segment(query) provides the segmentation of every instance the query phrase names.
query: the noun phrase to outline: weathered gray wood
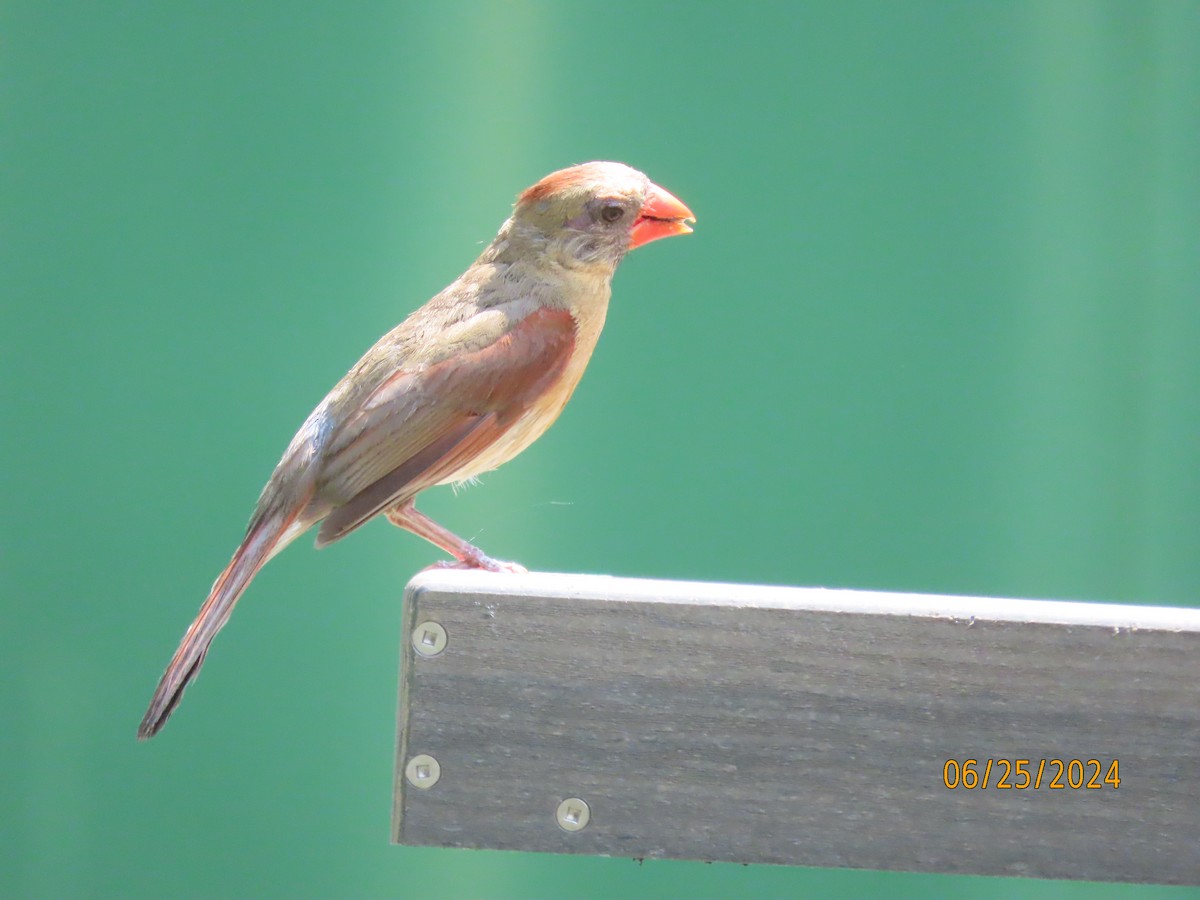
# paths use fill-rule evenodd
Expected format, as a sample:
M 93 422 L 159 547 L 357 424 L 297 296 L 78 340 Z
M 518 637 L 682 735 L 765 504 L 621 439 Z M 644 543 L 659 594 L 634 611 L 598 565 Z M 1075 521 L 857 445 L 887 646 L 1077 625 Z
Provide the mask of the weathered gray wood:
M 415 577 L 406 592 L 394 838 L 407 844 L 1163 883 L 1200 883 L 1200 610 L 632 580 L 590 576 L 433 571 Z M 989 759 L 1043 759 L 1119 761 L 1120 788 L 1064 789 L 1013 789 L 986 788 L 948 790 L 942 779 L 946 760 Z M 447 646 L 429 659 L 412 652 L 412 629 L 432 620 L 446 629 Z M 404 778 L 405 763 L 422 753 L 440 763 L 440 780 L 430 789 L 416 789 Z M 560 800 L 584 798 L 592 815 L 585 828 L 569 834 L 554 821 Z

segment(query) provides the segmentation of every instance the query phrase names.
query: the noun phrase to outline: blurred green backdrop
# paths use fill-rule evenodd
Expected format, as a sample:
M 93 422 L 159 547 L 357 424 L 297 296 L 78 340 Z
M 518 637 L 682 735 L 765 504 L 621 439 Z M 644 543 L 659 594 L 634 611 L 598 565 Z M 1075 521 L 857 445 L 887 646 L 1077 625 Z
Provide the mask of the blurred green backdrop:
M 686 200 L 698 214 L 697 234 L 634 254 L 619 271 L 607 329 L 584 383 L 558 425 L 528 453 L 465 493 L 433 492 L 423 508 L 497 555 L 540 569 L 695 579 L 1174 604 L 1200 603 L 1200 101 L 1200 5 L 1194 2 L 856 3 L 287 3 L 9 2 L 0 7 L 0 251 L 3 268 L 3 617 L 0 653 L 0 895 L 7 897 L 533 897 L 792 897 L 837 894 L 1112 897 L 1179 895 L 1167 889 L 398 848 L 388 845 L 399 602 L 404 582 L 439 553 L 381 522 L 318 555 L 301 540 L 256 580 L 180 713 L 157 741 L 139 746 L 133 734 L 156 678 L 238 539 L 262 483 L 305 414 L 374 340 L 463 269 L 496 231 L 517 191 L 556 167 L 597 157 L 628 161 Z

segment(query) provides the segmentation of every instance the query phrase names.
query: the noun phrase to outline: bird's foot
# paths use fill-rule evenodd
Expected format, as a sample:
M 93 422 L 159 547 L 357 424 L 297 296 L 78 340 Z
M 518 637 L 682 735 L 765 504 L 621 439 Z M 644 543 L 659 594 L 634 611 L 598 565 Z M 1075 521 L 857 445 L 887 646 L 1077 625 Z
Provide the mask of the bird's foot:
M 524 566 L 519 563 L 512 561 L 497 560 L 490 558 L 486 558 L 488 564 L 480 567 L 489 571 L 513 574 L 527 574 L 529 570 Z
M 425 569 L 452 569 L 465 570 L 478 569 L 493 572 L 499 572 L 515 574 L 527 573 L 528 569 L 519 563 L 494 559 L 479 552 L 467 559 L 449 560 L 438 561 Z
M 479 569 L 492 572 L 527 573 L 527 569 L 518 563 L 496 560 L 483 553 L 479 548 L 449 531 L 417 510 L 411 499 L 386 512 L 389 521 L 428 540 L 454 557 L 455 561 L 444 561 L 431 565 L 426 569 Z

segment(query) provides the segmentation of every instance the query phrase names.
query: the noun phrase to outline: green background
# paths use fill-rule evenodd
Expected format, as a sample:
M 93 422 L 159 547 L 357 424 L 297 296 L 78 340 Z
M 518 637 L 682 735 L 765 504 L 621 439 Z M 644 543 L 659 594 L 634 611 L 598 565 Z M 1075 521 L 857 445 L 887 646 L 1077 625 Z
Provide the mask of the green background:
M 585 380 L 558 425 L 528 453 L 465 492 L 431 491 L 422 507 L 494 554 L 538 569 L 677 578 L 1165 604 L 1200 604 L 1200 101 L 1200 6 L 1196 3 L 606 3 L 6 3 L 0 7 L 0 242 L 3 300 L 3 581 L 0 659 L 0 895 L 7 897 L 793 897 L 838 894 L 1112 897 L 1181 895 L 1172 889 L 400 848 L 388 845 L 399 610 L 403 584 L 439 552 L 380 521 L 318 555 L 302 539 L 258 577 L 171 726 L 151 744 L 136 744 L 134 731 L 161 668 L 238 540 L 261 484 L 307 412 L 378 336 L 458 274 L 494 234 L 517 191 L 556 167 L 599 157 L 629 162 L 687 201 L 700 219 L 695 234 L 634 253 L 619 271 L 607 328 Z

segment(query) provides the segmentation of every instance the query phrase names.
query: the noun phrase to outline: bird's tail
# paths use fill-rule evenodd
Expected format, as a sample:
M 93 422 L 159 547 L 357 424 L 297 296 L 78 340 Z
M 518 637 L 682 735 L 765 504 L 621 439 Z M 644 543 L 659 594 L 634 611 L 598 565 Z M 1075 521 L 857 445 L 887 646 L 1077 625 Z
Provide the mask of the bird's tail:
M 215 581 L 197 617 L 188 629 L 179 647 L 161 679 L 138 730 L 138 738 L 144 740 L 158 733 L 181 700 L 184 690 L 197 673 L 214 638 L 227 621 L 237 601 L 254 576 L 269 559 L 305 529 L 298 520 L 300 509 L 294 508 L 290 510 L 267 510 L 252 523 L 243 541 L 227 566 Z

